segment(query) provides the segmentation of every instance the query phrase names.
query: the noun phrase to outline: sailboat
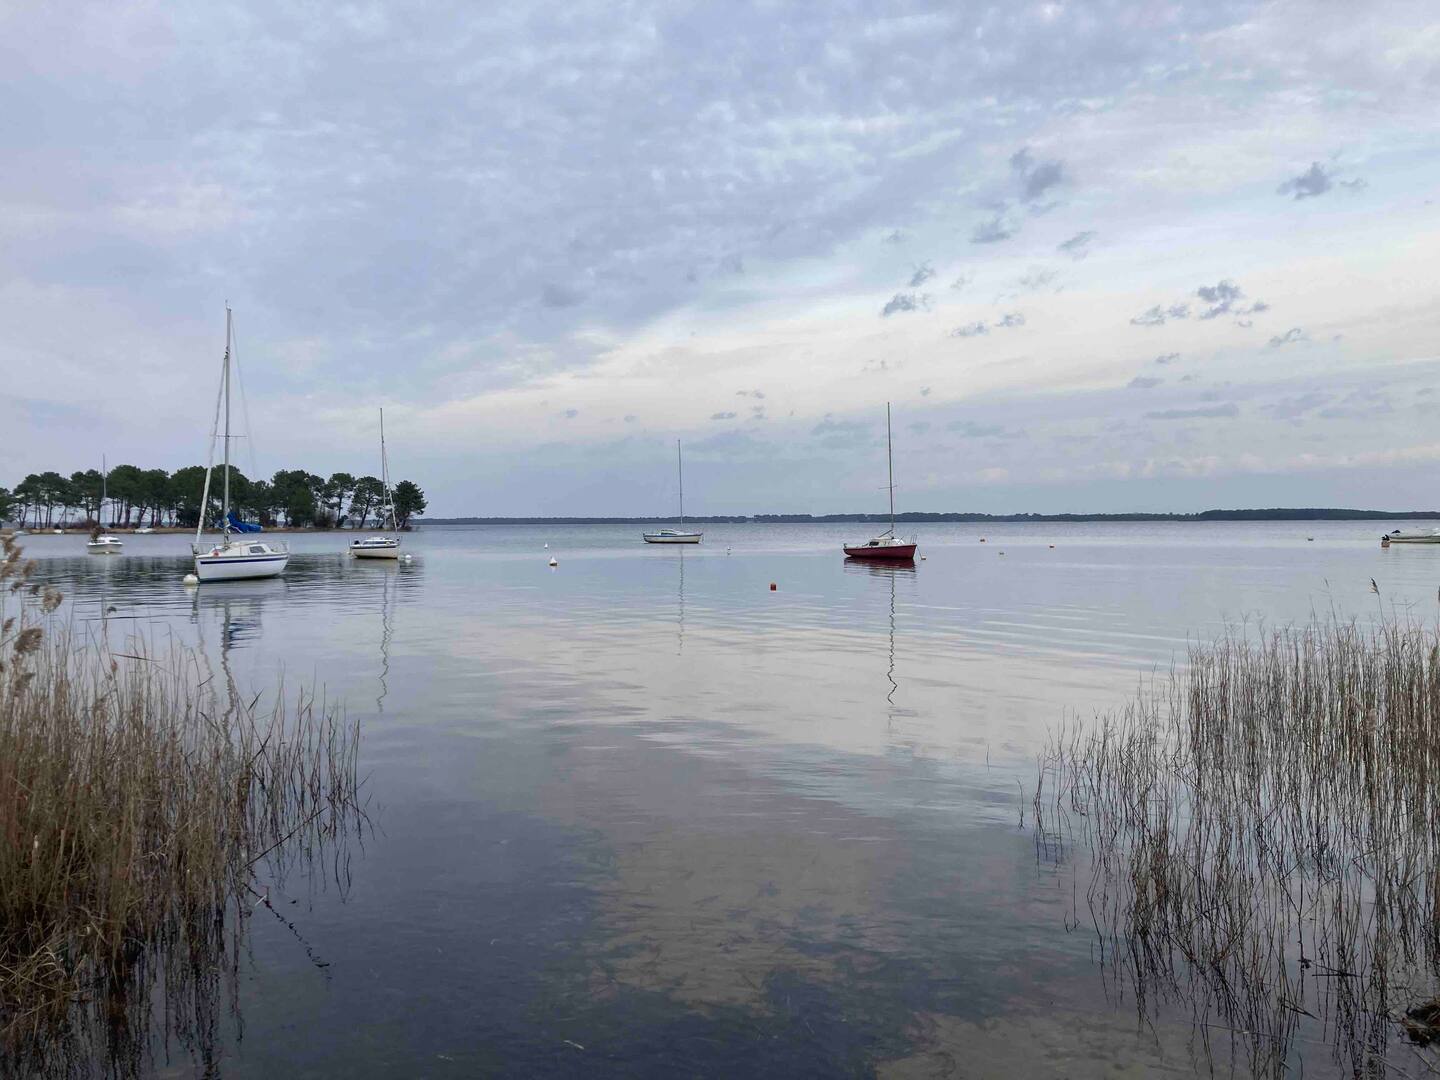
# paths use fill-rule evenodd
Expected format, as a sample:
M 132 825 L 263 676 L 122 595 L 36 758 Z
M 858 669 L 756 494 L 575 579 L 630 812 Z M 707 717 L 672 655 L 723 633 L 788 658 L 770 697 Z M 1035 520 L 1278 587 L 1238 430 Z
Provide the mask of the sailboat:
M 679 478 L 679 506 L 680 516 L 679 529 L 662 529 L 653 533 L 642 533 L 643 541 L 648 544 L 699 544 L 704 533 L 685 531 L 685 520 L 683 502 L 683 465 L 680 442 L 677 438 L 677 474 Z
M 108 496 L 108 465 L 102 455 L 102 496 L 97 514 L 99 520 L 93 531 L 87 545 L 88 552 L 92 554 L 119 554 L 123 552 L 123 543 L 119 537 L 104 533 L 104 509 Z
M 232 510 L 230 496 L 230 401 L 232 354 L 232 311 L 226 306 L 226 346 L 222 363 L 221 387 L 211 444 L 193 551 L 195 575 L 200 582 L 276 577 L 284 571 L 290 556 L 286 544 L 255 539 L 249 535 L 261 531 L 259 526 L 241 522 Z M 215 441 L 219 437 L 223 443 L 223 493 L 219 541 L 211 544 L 202 543 L 202 538 L 209 502 Z M 223 404 L 223 437 L 220 433 L 222 400 Z
M 907 541 L 895 535 L 894 487 L 893 478 L 893 455 L 891 431 L 890 405 L 887 401 L 887 465 L 890 512 L 890 528 L 884 533 L 865 542 L 856 544 L 844 544 L 843 549 L 846 556 L 852 558 L 879 559 L 909 561 L 913 560 L 917 549 L 917 542 L 913 537 Z
M 388 460 L 385 443 L 383 420 L 383 408 L 380 412 L 380 437 L 382 468 L 382 483 L 385 501 L 384 507 L 389 523 L 389 534 L 374 535 L 364 539 L 356 539 L 351 542 L 349 549 L 351 555 L 358 558 L 399 559 L 401 541 L 398 532 L 398 524 L 391 490 L 388 480 Z

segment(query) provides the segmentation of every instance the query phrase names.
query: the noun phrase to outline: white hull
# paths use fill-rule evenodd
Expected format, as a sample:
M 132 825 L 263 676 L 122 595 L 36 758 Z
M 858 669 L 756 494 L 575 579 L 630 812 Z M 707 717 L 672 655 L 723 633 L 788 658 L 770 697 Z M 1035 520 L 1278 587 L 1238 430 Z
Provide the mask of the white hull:
M 111 539 L 100 541 L 92 541 L 87 543 L 87 550 L 92 554 L 119 554 L 123 552 L 123 545 L 121 541 Z
M 351 555 L 356 558 L 397 560 L 400 556 L 400 546 L 398 541 L 391 545 L 375 545 L 371 546 L 353 545 L 350 549 Z
M 700 544 L 703 533 L 667 534 L 642 534 L 643 541 L 648 544 Z
M 1427 533 L 1406 533 L 1396 530 L 1383 536 L 1381 540 L 1382 546 L 1388 546 L 1392 544 L 1440 544 L 1440 530 L 1433 530 Z
M 284 547 L 277 548 L 266 542 L 244 542 L 197 550 L 194 557 L 195 575 L 201 582 L 268 578 L 280 575 L 288 564 L 289 552 Z

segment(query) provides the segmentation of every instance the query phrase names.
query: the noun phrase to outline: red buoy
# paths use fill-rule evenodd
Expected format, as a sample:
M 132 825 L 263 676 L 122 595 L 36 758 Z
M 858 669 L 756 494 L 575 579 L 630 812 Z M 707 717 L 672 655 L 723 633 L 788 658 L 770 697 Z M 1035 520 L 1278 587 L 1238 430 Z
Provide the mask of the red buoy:
M 769 587 L 770 591 L 777 591 L 777 583 L 772 582 Z

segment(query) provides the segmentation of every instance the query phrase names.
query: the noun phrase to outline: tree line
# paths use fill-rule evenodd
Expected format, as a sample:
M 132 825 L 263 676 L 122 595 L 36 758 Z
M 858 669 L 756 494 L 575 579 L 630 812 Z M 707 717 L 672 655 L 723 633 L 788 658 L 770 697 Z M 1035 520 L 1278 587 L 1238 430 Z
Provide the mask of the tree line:
M 173 526 L 194 527 L 201 519 L 206 467 L 195 465 L 170 473 L 162 469 L 144 469 L 131 465 L 117 465 L 105 476 L 95 469 L 74 472 L 67 477 L 55 471 L 28 474 L 12 491 L 0 486 L 0 521 L 17 519 L 23 527 L 49 528 L 61 525 L 127 528 Z M 270 480 L 250 479 L 232 466 L 230 472 L 231 507 L 238 517 L 265 526 L 366 528 L 368 524 L 385 525 L 384 487 L 379 478 L 338 472 L 326 479 L 301 469 L 276 471 Z M 426 501 L 422 488 L 407 479 L 391 489 L 399 528 L 408 528 L 412 517 L 424 513 Z M 218 467 L 212 477 L 209 506 L 203 516 L 208 524 L 219 520 L 224 474 Z

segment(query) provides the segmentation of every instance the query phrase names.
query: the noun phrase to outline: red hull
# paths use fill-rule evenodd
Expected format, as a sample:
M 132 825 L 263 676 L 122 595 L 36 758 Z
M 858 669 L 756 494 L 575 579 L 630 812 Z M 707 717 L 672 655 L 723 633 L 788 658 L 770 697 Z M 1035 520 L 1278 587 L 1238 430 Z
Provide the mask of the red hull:
M 906 544 L 871 547 L 863 545 L 857 546 L 844 546 L 844 552 L 848 557 L 855 558 L 894 561 L 913 561 L 918 544 Z

